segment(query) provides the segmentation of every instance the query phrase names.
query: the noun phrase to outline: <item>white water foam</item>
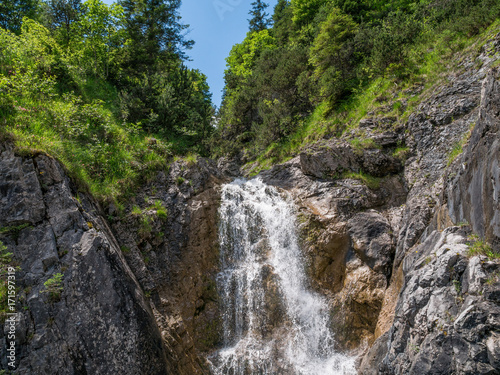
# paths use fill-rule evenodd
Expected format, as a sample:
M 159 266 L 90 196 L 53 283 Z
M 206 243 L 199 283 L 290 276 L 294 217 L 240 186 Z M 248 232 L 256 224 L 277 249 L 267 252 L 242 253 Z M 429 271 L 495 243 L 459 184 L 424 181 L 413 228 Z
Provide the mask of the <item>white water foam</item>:
M 223 186 L 219 228 L 221 271 L 217 281 L 223 316 L 223 335 L 225 348 L 217 352 L 211 360 L 213 374 L 221 375 L 351 375 L 356 373 L 353 358 L 336 352 L 330 326 L 330 313 L 325 299 L 318 294 L 308 290 L 302 253 L 298 244 L 294 207 L 290 199 L 281 195 L 275 188 L 268 186 L 258 179 L 247 181 L 240 179 Z

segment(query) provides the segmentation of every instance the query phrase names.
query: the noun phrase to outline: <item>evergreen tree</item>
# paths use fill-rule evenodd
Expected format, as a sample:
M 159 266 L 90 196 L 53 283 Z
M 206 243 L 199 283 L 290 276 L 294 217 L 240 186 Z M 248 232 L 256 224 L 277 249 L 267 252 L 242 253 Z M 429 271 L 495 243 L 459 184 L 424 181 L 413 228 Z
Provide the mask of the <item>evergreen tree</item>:
M 274 13 L 272 17 L 273 21 L 273 34 L 277 42 L 281 45 L 285 45 L 288 41 L 293 26 L 292 17 L 293 15 L 291 7 L 290 1 L 286 0 L 279 0 L 274 9 Z
M 36 0 L 0 0 L 0 27 L 17 33 L 19 32 L 23 17 L 26 16 L 31 18 L 34 14 L 36 9 Z
M 269 14 L 264 11 L 269 5 L 261 0 L 257 0 L 251 4 L 252 8 L 249 13 L 253 17 L 249 21 L 249 25 L 250 31 L 261 31 L 265 29 L 270 25 Z
M 181 4 L 181 0 L 122 0 L 118 2 L 124 8 L 125 26 L 128 38 L 130 42 L 127 57 L 124 65 L 137 72 L 151 72 L 151 68 L 159 61 L 167 62 L 186 58 L 184 51 L 192 47 L 193 41 L 184 39 L 183 31 L 189 26 L 180 23 L 181 18 L 178 11 Z

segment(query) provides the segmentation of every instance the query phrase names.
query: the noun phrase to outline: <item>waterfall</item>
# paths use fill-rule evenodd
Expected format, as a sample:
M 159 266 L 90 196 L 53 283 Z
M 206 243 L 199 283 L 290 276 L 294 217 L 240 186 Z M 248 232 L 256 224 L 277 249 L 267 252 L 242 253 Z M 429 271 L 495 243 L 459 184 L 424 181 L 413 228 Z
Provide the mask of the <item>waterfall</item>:
M 240 179 L 223 186 L 219 230 L 221 271 L 217 280 L 223 318 L 223 349 L 217 352 L 211 359 L 213 374 L 220 375 L 355 375 L 354 359 L 335 352 L 333 338 L 330 328 L 330 313 L 325 299 L 309 289 L 302 254 L 298 244 L 294 207 L 291 201 L 274 188 L 266 185 L 259 179 L 247 181 Z

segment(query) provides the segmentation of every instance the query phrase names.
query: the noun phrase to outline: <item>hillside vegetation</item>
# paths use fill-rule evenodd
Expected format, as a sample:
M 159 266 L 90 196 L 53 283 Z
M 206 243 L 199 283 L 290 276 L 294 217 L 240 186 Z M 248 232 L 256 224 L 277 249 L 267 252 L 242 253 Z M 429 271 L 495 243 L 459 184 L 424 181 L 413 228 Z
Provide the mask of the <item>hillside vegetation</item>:
M 10 11 L 2 14 L 0 33 L 0 131 L 3 136 L 13 139 L 19 152 L 32 153 L 45 152 L 62 161 L 72 175 L 98 197 L 105 198 L 116 197 L 125 193 L 141 179 L 160 167 L 165 167 L 173 156 L 194 153 L 204 155 L 208 153 L 207 139 L 211 131 L 213 108 L 206 78 L 200 71 L 186 68 L 184 64 L 185 52 L 194 43 L 182 37 L 185 26 L 181 24 L 178 12 L 180 1 L 157 1 L 125 0 L 109 6 L 98 0 L 89 0 L 85 2 L 58 0 L 39 3 L 13 0 L 1 3 Z
M 410 0 L 371 1 L 363 0 L 280 0 L 273 11 L 272 26 L 249 31 L 244 41 L 234 46 L 227 60 L 225 93 L 213 149 L 216 155 L 232 154 L 241 157 L 244 162 L 253 162 L 254 173 L 292 156 L 302 147 L 325 137 L 340 136 L 357 125 L 368 112 L 377 112 L 378 108 L 392 106 L 388 112 L 403 122 L 420 99 L 418 95 L 409 98 L 408 92 L 421 92 L 437 83 L 441 74 L 456 66 L 454 55 L 481 39 L 481 34 L 500 16 L 500 3 L 493 0 L 414 1 Z M 354 141 L 363 145 L 363 138 Z
M 19 153 L 47 153 L 61 160 L 73 177 L 100 199 L 126 197 L 139 182 L 150 177 L 176 157 L 219 156 L 237 156 L 244 162 L 251 163 L 253 173 L 291 157 L 304 147 L 321 139 L 341 136 L 355 127 L 366 114 L 384 108 L 384 113 L 404 121 L 420 100 L 418 95 L 407 96 L 408 92 L 422 92 L 439 82 L 441 73 L 453 68 L 455 54 L 482 40 L 485 30 L 492 25 L 500 14 L 500 2 L 493 0 L 414 1 L 410 0 L 279 0 L 271 17 L 266 11 L 267 4 L 260 0 L 252 3 L 248 34 L 242 42 L 234 46 L 227 60 L 223 103 L 219 113 L 215 113 L 205 76 L 198 70 L 188 69 L 183 63 L 193 42 L 184 38 L 185 25 L 180 22 L 180 0 L 122 0 L 110 6 L 99 0 L 45 0 L 8 0 L 1 3 L 0 20 L 0 135 L 13 140 Z M 358 147 L 370 147 L 370 141 L 361 138 L 352 140 Z

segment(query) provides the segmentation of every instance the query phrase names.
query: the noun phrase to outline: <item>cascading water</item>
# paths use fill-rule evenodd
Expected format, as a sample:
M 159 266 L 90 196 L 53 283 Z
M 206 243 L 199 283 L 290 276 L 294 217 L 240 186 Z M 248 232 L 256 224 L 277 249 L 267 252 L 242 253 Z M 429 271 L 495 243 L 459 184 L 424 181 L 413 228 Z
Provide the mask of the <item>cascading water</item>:
M 293 204 L 282 197 L 277 190 L 257 180 L 237 180 L 223 187 L 219 229 L 221 270 L 217 282 L 222 305 L 224 349 L 217 352 L 211 360 L 213 374 L 221 375 L 355 375 L 354 359 L 335 352 L 332 335 L 329 328 L 330 317 L 326 302 L 320 295 L 308 290 L 303 261 L 297 238 Z

